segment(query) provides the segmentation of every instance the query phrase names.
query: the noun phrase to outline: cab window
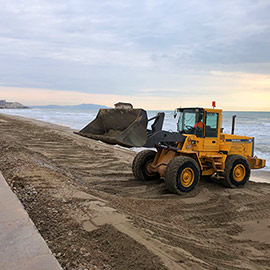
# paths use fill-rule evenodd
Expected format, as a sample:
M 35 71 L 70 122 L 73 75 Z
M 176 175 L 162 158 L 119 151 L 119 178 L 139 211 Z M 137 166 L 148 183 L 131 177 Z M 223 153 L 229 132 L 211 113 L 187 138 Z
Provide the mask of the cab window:
M 205 137 L 217 137 L 218 135 L 218 115 L 217 113 L 213 113 L 207 112 L 206 114 L 205 131 Z

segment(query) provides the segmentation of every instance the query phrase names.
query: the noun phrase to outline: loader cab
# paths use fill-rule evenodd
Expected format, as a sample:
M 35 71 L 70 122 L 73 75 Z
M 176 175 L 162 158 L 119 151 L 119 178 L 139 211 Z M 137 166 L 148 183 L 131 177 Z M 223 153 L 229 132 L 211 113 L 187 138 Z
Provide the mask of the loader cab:
M 180 108 L 176 110 L 181 113 L 178 122 L 178 132 L 185 134 L 193 134 L 200 138 L 218 138 L 220 133 L 221 119 L 221 110 L 215 109 L 193 108 Z
M 180 116 L 178 122 L 178 131 L 183 134 L 193 134 L 197 136 L 198 137 L 203 137 L 203 125 L 199 127 L 197 123 L 203 123 L 204 110 L 200 108 L 186 108 L 184 109 L 178 109 L 179 113 L 180 111 Z

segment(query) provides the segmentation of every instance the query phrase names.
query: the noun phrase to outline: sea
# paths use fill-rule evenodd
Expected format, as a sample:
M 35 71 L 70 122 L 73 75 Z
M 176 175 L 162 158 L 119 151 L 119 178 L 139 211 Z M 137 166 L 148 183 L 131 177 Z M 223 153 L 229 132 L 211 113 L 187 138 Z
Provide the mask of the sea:
M 261 170 L 270 171 L 270 112 L 245 112 L 223 111 L 223 123 L 224 133 L 231 133 L 232 116 L 236 114 L 235 134 L 255 137 L 255 155 L 266 160 L 266 167 Z M 69 127 L 76 130 L 80 130 L 96 117 L 98 110 L 96 109 L 69 109 L 59 108 L 57 109 L 31 108 L 29 109 L 1 109 L 0 113 L 2 113 L 26 117 L 61 125 Z M 174 119 L 174 111 L 165 111 L 165 119 L 163 127 L 164 130 L 173 131 L 177 131 L 177 117 Z M 159 112 L 157 111 L 147 111 L 149 119 L 154 116 Z

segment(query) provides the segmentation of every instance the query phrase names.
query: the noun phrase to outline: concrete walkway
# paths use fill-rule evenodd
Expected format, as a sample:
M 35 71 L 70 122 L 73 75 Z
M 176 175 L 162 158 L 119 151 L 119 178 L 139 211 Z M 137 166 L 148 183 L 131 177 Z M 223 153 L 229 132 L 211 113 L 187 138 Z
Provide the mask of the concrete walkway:
M 12 192 L 1 173 L 0 174 L 0 270 L 60 270 L 62 269 L 58 262 L 52 254 L 46 243 L 39 233 L 18 199 L 16 195 Z

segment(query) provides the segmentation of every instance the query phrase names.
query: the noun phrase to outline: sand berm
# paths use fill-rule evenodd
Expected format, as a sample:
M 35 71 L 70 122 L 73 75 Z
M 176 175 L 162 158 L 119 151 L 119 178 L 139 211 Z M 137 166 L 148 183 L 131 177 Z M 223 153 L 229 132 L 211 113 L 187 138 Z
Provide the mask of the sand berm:
M 144 183 L 135 180 L 130 169 L 135 152 L 84 138 L 74 134 L 72 130 L 68 128 L 34 120 L 0 114 L 0 169 L 11 187 L 21 201 L 46 242 L 64 269 L 150 270 L 203 269 L 270 269 L 270 184 L 250 182 L 246 187 L 238 189 L 229 189 L 203 178 L 198 187 L 191 193 L 181 196 L 170 194 L 166 189 L 163 180 Z

